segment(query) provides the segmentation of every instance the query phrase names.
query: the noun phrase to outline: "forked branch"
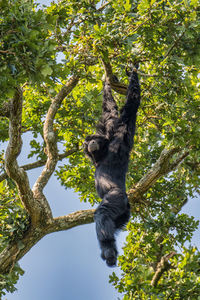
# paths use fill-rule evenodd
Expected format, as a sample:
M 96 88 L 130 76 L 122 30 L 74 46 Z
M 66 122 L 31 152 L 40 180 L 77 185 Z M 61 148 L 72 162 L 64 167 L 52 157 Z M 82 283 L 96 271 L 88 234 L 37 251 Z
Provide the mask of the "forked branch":
M 3 273 L 8 272 L 10 267 L 31 249 L 31 247 L 35 244 L 44 236 L 50 233 L 58 231 L 66 230 L 80 225 L 92 223 L 94 215 L 94 209 L 86 210 L 78 211 L 68 215 L 52 219 L 51 221 L 44 226 L 37 229 L 37 230 L 33 227 L 31 228 L 20 242 L 24 245 L 24 249 L 19 249 L 18 244 L 15 242 L 8 246 L 0 255 L 0 272 Z M 179 164 L 189 153 L 188 151 L 182 151 L 178 148 L 174 148 L 167 150 L 163 150 L 158 160 L 149 172 L 136 184 L 134 188 L 129 191 L 129 198 L 134 210 L 134 203 L 140 202 L 142 196 L 156 181 L 160 177 L 175 169 Z M 171 256 L 169 254 L 162 258 L 157 265 L 155 274 L 152 280 L 152 285 L 155 286 L 160 279 L 162 275 L 168 268 L 168 261 Z M 171 160 L 175 154 L 177 155 L 176 159 Z
M 10 119 L 9 126 L 9 142 L 6 150 L 5 159 L 5 165 L 6 171 L 9 177 L 13 179 L 16 183 L 18 188 L 21 200 L 31 216 L 36 213 L 38 209 L 36 205 L 34 205 L 34 200 L 32 192 L 30 188 L 28 177 L 25 171 L 19 167 L 17 162 L 17 158 L 21 151 L 22 144 L 21 131 L 22 108 L 23 98 L 23 94 L 21 88 L 16 88 L 15 94 L 13 98 L 10 103 L 10 110 L 9 115 Z
M 45 166 L 41 174 L 34 185 L 33 190 L 34 196 L 38 199 L 43 199 L 45 198 L 43 192 L 44 187 L 45 187 L 54 171 L 59 158 L 58 154 L 57 145 L 57 137 L 53 127 L 54 118 L 64 99 L 72 90 L 76 85 L 77 84 L 79 79 L 78 77 L 74 75 L 69 80 L 65 86 L 64 86 L 53 100 L 48 110 L 45 121 L 43 131 L 44 138 L 46 145 L 47 160 L 45 164 Z

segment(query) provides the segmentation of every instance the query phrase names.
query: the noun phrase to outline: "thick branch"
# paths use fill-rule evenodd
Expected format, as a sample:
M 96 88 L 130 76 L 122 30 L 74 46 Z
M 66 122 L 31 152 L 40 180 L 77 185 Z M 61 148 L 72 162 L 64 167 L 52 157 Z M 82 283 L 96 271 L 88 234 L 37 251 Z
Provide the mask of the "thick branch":
M 161 177 L 176 169 L 179 164 L 183 161 L 185 157 L 189 155 L 189 151 L 183 151 L 179 148 L 172 148 L 168 150 L 166 149 L 165 148 L 162 152 L 159 158 L 152 168 L 143 177 L 134 187 L 135 188 L 130 189 L 128 194 L 130 202 L 130 204 L 134 205 L 134 203 L 142 201 L 142 197 L 144 193 L 146 193 L 149 188 L 153 186 L 156 181 Z M 175 158 L 175 159 L 171 161 L 174 155 L 178 153 L 180 154 Z
M 171 253 L 166 255 L 162 257 L 159 263 L 157 264 L 156 271 L 153 277 L 151 282 L 151 286 L 156 287 L 158 283 L 158 282 L 162 276 L 164 272 L 168 271 L 171 267 L 171 264 L 168 262 L 170 258 L 172 258 L 175 254 L 176 256 L 176 252 L 171 252 Z
M 22 250 L 17 243 L 13 243 L 6 248 L 0 255 L 0 272 L 3 273 L 7 272 L 11 268 L 15 261 L 17 261 L 30 250 L 31 247 L 38 242 L 41 238 L 47 234 L 58 231 L 66 230 L 80 225 L 92 223 L 94 215 L 94 209 L 86 210 L 78 211 L 68 215 L 52 219 L 49 223 L 44 226 L 40 227 L 35 230 L 33 226 L 29 230 L 25 235 L 25 237 L 19 243 L 25 246 Z M 174 148 L 169 150 L 163 150 L 159 159 L 152 168 L 136 185 L 129 193 L 129 197 L 132 203 L 133 204 L 140 201 L 141 197 L 155 182 L 158 178 L 167 173 L 175 169 L 182 160 L 188 155 L 188 151 L 183 152 L 178 148 Z M 157 265 L 155 274 L 152 280 L 152 285 L 156 285 L 163 273 L 168 268 L 167 261 L 173 256 L 170 254 L 160 260 L 160 261 Z M 175 153 L 179 154 L 176 159 L 171 162 L 170 160 Z
M 11 101 L 10 113 L 9 134 L 9 142 L 6 150 L 5 159 L 5 166 L 8 176 L 12 178 L 16 182 L 19 192 L 21 200 L 31 216 L 38 213 L 38 209 L 34 202 L 33 194 L 30 188 L 29 181 L 26 172 L 18 166 L 17 158 L 20 153 L 22 147 L 21 128 L 22 107 L 23 97 L 21 88 L 16 88 L 16 91 L 14 97 Z
M 93 209 L 89 209 L 91 210 L 83 210 L 77 211 L 68 215 L 59 217 L 53 219 L 53 221 L 49 226 L 47 230 L 49 234 L 53 232 L 66 230 L 80 225 L 87 224 L 94 222 L 94 214 L 95 210 Z
M 0 274 L 4 274 L 9 272 L 12 268 L 14 266 L 15 262 L 22 258 L 35 244 L 46 235 L 53 232 L 65 230 L 70 229 L 79 225 L 88 224 L 93 222 L 94 209 L 89 210 L 83 210 L 75 212 L 65 216 L 53 219 L 51 223 L 44 227 L 37 227 L 31 226 L 22 239 L 11 243 L 0 253 Z
M 54 171 L 59 158 L 58 155 L 56 136 L 56 134 L 53 128 L 53 124 L 55 116 L 57 112 L 60 107 L 62 102 L 67 95 L 71 92 L 78 82 L 78 77 L 76 76 L 72 76 L 68 82 L 60 91 L 56 97 L 55 97 L 50 106 L 45 120 L 43 131 L 45 143 L 46 143 L 47 159 L 45 166 L 41 174 L 37 180 L 33 188 L 33 191 L 36 198 L 44 198 L 43 191 L 44 187 L 45 187 Z
M 0 254 L 0 274 L 5 274 L 10 272 L 14 266 L 15 262 L 16 262 L 20 259 L 38 242 L 45 234 L 38 228 L 33 227 L 29 229 L 21 240 L 11 242 Z

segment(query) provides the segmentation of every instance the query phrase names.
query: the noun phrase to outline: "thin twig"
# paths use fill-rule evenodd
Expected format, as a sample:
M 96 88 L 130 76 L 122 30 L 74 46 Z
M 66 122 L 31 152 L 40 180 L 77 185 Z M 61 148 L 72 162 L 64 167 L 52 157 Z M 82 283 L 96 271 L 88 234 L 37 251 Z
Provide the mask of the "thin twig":
M 163 61 L 167 58 L 172 51 L 177 45 L 180 40 L 184 35 L 186 31 L 186 29 L 185 29 L 180 36 L 176 39 L 172 45 L 168 50 L 165 55 L 163 59 Z
M 39 160 L 35 162 L 28 164 L 20 166 L 20 168 L 21 168 L 26 171 L 30 170 L 44 166 L 47 160 L 47 159 L 43 160 Z M 63 153 L 58 155 L 58 161 L 60 161 L 65 158 L 66 158 L 77 151 L 78 151 L 78 148 L 73 148 L 75 149 L 72 149 Z M 4 180 L 8 177 L 7 173 L 6 172 L 0 175 L 0 182 Z

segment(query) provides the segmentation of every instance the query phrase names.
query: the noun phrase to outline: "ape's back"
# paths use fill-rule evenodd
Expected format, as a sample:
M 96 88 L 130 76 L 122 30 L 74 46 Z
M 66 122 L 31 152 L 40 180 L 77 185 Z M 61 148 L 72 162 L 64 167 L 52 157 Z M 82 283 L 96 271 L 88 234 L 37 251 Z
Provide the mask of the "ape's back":
M 100 197 L 103 199 L 104 195 L 108 193 L 110 190 L 117 189 L 121 191 L 121 193 L 125 193 L 125 179 L 128 168 L 128 159 L 129 157 L 127 149 L 124 149 L 124 145 L 120 145 L 119 141 L 112 141 L 109 146 L 107 154 L 102 161 L 101 160 L 96 168 L 95 175 L 95 183 L 97 191 Z

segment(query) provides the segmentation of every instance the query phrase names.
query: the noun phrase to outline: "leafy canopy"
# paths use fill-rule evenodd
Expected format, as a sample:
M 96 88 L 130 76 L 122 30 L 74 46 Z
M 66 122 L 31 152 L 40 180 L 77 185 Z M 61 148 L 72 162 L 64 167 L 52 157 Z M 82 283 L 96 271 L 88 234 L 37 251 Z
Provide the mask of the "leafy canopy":
M 119 262 L 122 272 L 121 279 L 112 274 L 111 281 L 124 295 L 124 299 L 188 299 L 196 299 L 200 293 L 200 255 L 197 249 L 188 245 L 199 223 L 194 218 L 181 213 L 182 206 L 199 192 L 199 167 L 200 163 L 199 150 L 200 115 L 199 105 L 200 101 L 199 90 L 200 42 L 199 2 L 195 0 L 188 1 L 148 0 L 75 1 L 61 0 L 46 7 L 41 8 L 29 0 L 5 0 L 0 2 L 1 15 L 0 20 L 0 103 L 8 102 L 13 95 L 16 86 L 24 86 L 24 95 L 22 133 L 31 132 L 30 152 L 28 158 L 42 160 L 46 159 L 45 148 L 43 137 L 43 124 L 46 113 L 52 100 L 71 76 L 76 74 L 80 79 L 78 84 L 64 101 L 55 117 L 54 126 L 60 151 L 67 151 L 78 145 L 80 150 L 74 152 L 56 171 L 56 175 L 61 184 L 78 192 L 81 200 L 88 201 L 92 204 L 99 201 L 95 192 L 93 175 L 94 170 L 90 163 L 83 155 L 82 146 L 85 136 L 93 132 L 101 111 L 103 67 L 102 58 L 110 62 L 119 80 L 128 84 L 124 68 L 132 62 L 140 61 L 140 77 L 142 93 L 142 103 L 138 116 L 135 144 L 130 163 L 129 173 L 127 177 L 127 189 L 133 187 L 155 163 L 163 149 L 175 146 L 188 150 L 189 154 L 177 170 L 158 180 L 156 184 L 148 190 L 144 198 L 148 205 L 138 206 L 128 227 L 129 233 L 123 255 Z M 20 235 L 28 224 L 28 218 L 20 202 L 14 183 L 8 180 L 0 184 L 1 203 L 0 224 L 1 249 L 13 238 L 20 239 Z M 152 283 L 160 259 L 171 252 L 170 267 L 166 267 L 158 284 Z M 8 141 L 8 120 L 2 117 L 0 127 L 1 142 Z M 124 96 L 115 95 L 120 107 L 124 101 Z M 4 152 L 1 156 L 1 169 L 4 173 Z M 8 277 L 2 286 L 9 290 Z

